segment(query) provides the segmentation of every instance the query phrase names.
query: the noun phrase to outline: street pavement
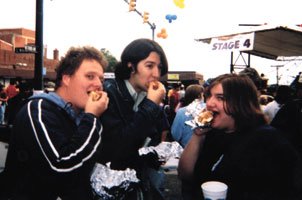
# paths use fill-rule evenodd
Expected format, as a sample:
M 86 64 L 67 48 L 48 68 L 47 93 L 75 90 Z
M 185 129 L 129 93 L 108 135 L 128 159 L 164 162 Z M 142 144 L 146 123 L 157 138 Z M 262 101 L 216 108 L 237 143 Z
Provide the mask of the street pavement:
M 177 171 L 175 170 L 170 171 L 166 172 L 166 176 L 165 193 L 166 200 L 181 200 L 181 183 L 177 176 Z

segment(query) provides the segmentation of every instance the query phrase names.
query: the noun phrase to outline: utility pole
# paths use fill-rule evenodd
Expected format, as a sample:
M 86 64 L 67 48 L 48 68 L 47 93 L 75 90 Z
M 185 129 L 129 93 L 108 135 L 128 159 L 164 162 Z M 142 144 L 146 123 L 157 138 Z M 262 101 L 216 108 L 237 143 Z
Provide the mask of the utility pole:
M 270 67 L 275 67 L 276 69 L 276 77 L 277 85 L 279 85 L 279 78 L 280 80 L 279 73 L 279 69 L 280 67 L 284 67 L 284 65 L 273 65 Z
M 148 21 L 147 23 L 150 27 L 152 31 L 152 40 L 154 40 L 155 31 L 156 27 L 155 23 L 151 23 Z M 140 16 L 143 18 L 143 14 L 135 8 L 133 11 L 134 11 Z M 129 0 L 124 0 L 129 6 L 130 2 L 127 1 Z
M 42 90 L 43 88 L 43 0 L 36 0 L 36 21 L 35 40 L 36 49 L 35 56 L 35 61 L 34 80 L 34 89 L 37 90 Z

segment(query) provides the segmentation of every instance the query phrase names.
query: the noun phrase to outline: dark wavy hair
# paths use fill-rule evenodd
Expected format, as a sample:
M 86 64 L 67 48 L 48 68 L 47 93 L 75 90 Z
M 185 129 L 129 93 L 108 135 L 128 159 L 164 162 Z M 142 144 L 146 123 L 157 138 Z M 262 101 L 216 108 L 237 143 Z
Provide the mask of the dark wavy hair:
M 223 74 L 214 79 L 206 92 L 206 97 L 209 97 L 211 89 L 216 85 L 221 84 L 223 89 L 223 94 L 225 103 L 224 108 L 225 112 L 229 115 L 233 117 L 235 121 L 236 129 L 239 130 L 254 128 L 260 125 L 266 124 L 267 122 L 266 118 L 261 109 L 259 103 L 257 89 L 255 85 L 251 79 L 247 75 L 227 74 Z
M 137 70 L 137 65 L 140 61 L 145 59 L 149 56 L 151 52 L 155 52 L 159 54 L 160 58 L 161 66 L 160 65 L 161 76 L 164 76 L 168 71 L 168 64 L 167 59 L 165 53 L 160 45 L 156 42 L 152 40 L 143 38 L 141 39 L 136 39 L 126 46 L 121 55 L 121 61 L 117 63 L 115 73 L 115 77 L 119 79 L 126 80 L 130 78 L 130 73 L 131 75 L 132 70 Z M 129 68 L 128 65 L 129 62 L 133 65 L 133 69 Z
M 83 60 L 94 60 L 98 62 L 103 68 L 104 72 L 108 64 L 107 60 L 106 58 L 101 51 L 93 47 L 89 46 L 85 46 L 83 47 L 71 47 L 68 51 L 63 59 L 61 59 L 57 66 L 56 71 L 55 89 L 56 89 L 61 86 L 61 83 L 63 75 L 73 75 L 77 70 L 80 66 L 82 64 Z

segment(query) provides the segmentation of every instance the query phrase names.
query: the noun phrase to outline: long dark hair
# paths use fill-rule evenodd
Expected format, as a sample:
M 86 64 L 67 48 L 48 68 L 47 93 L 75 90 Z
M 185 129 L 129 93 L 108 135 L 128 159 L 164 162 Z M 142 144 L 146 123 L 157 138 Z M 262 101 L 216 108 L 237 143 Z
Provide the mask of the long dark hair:
M 115 73 L 115 77 L 119 79 L 125 80 L 130 78 L 131 71 L 133 70 L 137 71 L 137 65 L 141 60 L 145 59 L 149 56 L 151 52 L 155 52 L 159 54 L 160 58 L 161 66 L 161 76 L 165 75 L 167 73 L 168 69 L 168 64 L 166 56 L 161 46 L 156 42 L 152 40 L 142 38 L 144 39 L 136 39 L 126 46 L 121 55 L 121 61 L 117 63 Z M 131 63 L 133 68 L 129 68 L 128 65 L 129 61 Z
M 214 80 L 211 84 L 206 92 L 206 96 L 208 96 L 211 89 L 218 84 L 221 84 L 223 89 L 223 95 L 225 100 L 225 104 L 224 109 L 226 113 L 234 118 L 237 131 L 238 130 L 254 128 L 257 126 L 262 125 L 267 123 L 265 116 L 261 110 L 258 98 L 257 88 L 253 82 L 249 77 L 245 75 L 229 74 L 223 74 L 214 79 Z

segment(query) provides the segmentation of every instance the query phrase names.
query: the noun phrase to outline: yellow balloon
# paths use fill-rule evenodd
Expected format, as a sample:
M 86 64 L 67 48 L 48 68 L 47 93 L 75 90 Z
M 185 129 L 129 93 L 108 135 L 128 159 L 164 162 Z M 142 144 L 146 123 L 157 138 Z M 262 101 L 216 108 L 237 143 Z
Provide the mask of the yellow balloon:
M 185 7 L 184 0 L 173 0 L 174 4 L 178 7 L 180 8 L 184 8 Z

